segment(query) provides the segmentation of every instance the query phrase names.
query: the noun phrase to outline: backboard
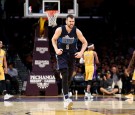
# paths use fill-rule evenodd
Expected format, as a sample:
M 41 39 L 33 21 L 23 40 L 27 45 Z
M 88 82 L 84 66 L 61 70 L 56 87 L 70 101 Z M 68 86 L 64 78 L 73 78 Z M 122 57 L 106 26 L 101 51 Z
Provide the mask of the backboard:
M 24 17 L 31 18 L 35 18 L 44 17 L 46 18 L 47 16 L 45 12 L 45 11 L 50 10 L 58 10 L 59 14 L 58 13 L 58 18 L 64 18 L 69 14 L 71 14 L 75 16 L 76 17 L 78 17 L 78 5 L 77 0 L 64 0 L 66 1 L 60 0 L 36 0 L 32 1 L 34 0 L 25 0 L 24 7 Z M 36 1 L 37 2 L 33 2 L 35 1 Z

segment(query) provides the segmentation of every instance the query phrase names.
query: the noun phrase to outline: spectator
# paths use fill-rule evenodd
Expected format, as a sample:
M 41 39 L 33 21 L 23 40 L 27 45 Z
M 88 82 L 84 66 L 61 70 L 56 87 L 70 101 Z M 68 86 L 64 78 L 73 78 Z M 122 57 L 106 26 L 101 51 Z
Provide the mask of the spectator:
M 117 91 L 118 93 L 118 88 L 112 88 L 112 85 L 113 81 L 111 77 L 111 73 L 109 71 L 104 75 L 103 76 L 103 80 L 101 80 L 100 85 L 100 91 L 104 94 L 106 94 L 111 95 L 116 93 Z
M 112 69 L 112 80 L 113 78 L 112 88 L 115 88 L 113 87 L 118 86 L 119 90 L 119 93 L 121 93 L 122 89 L 122 84 L 121 75 L 119 73 L 117 68 L 115 67 L 117 66 L 113 66 Z
M 72 78 L 71 88 L 74 88 L 72 90 L 74 93 L 76 89 L 78 92 L 79 93 L 84 93 L 84 88 L 85 90 L 86 85 L 83 72 L 82 73 L 82 69 L 83 68 L 79 67 L 76 69 L 76 73 Z
M 18 73 L 17 69 L 13 67 L 13 63 L 10 63 L 8 66 L 8 73 L 11 77 L 12 78 L 11 81 L 12 88 L 14 89 L 16 94 L 20 93 L 19 92 L 19 84 L 17 79 L 18 75 Z

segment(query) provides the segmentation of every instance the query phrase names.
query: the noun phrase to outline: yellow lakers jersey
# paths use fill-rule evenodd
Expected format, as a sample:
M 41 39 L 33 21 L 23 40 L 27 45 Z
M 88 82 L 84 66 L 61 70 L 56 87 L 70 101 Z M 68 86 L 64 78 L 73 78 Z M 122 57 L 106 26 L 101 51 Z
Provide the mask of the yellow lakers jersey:
M 135 80 L 135 71 L 134 69 L 132 80 Z
M 5 55 L 5 51 L 2 49 L 0 51 L 0 67 L 4 66 L 3 65 L 3 59 Z
M 84 55 L 85 66 L 94 66 L 94 51 L 86 51 L 85 50 Z

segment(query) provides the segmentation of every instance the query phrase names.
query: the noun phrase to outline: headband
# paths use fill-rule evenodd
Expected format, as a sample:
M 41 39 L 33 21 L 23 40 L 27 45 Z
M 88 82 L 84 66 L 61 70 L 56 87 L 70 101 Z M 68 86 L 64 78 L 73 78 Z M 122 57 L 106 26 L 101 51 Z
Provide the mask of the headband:
M 94 44 L 92 44 L 87 47 L 89 48 L 94 47 Z

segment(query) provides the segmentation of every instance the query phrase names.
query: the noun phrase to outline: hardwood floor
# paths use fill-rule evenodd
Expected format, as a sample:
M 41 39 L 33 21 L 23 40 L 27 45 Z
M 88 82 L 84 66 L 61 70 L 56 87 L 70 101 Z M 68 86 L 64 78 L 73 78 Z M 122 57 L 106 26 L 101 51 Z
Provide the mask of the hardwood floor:
M 94 98 L 85 102 L 83 95 L 80 95 L 77 97 L 74 96 L 72 97 L 74 105 L 72 110 L 67 110 L 63 108 L 63 97 L 61 96 L 55 96 L 51 97 L 43 96 L 15 96 L 9 100 L 7 101 L 3 101 L 3 97 L 1 95 L 0 98 L 0 115 L 135 115 L 135 106 L 134 95 L 133 98 L 127 99 L 124 95 L 120 96 L 121 95 L 109 96 L 104 96 L 102 95 L 94 96 Z

